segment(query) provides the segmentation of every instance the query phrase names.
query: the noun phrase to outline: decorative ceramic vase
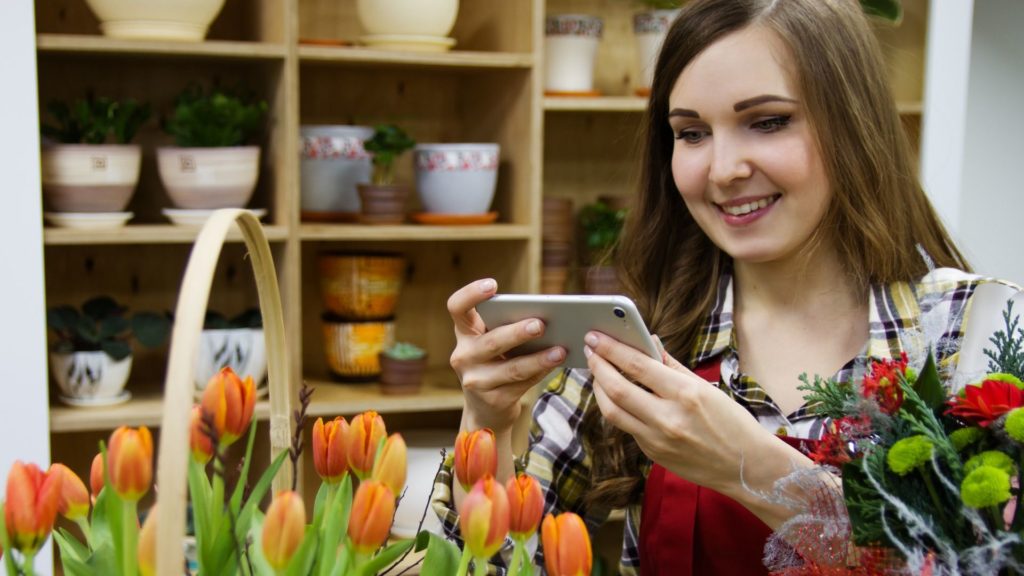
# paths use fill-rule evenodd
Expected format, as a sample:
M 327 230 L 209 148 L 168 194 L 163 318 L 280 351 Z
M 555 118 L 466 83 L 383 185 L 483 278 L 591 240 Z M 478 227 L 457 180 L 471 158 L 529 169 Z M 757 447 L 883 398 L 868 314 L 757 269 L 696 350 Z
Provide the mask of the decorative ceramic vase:
M 493 200 L 496 188 L 500 147 L 497 143 L 465 144 L 418 144 L 413 152 L 418 191 L 422 206 L 426 212 L 442 214 L 482 214 L 488 211 Z
M 245 207 L 253 195 L 259 174 L 260 147 L 256 146 L 196 148 L 170 147 L 157 148 L 158 171 L 163 185 L 174 206 L 182 209 L 201 210 Z
M 132 367 L 132 355 L 120 360 L 115 360 L 103 351 L 80 351 L 69 353 L 49 353 L 51 373 L 61 393 L 60 399 L 66 403 L 78 406 L 102 406 L 120 403 L 128 400 L 131 394 L 124 390 Z
M 394 322 L 390 320 L 378 321 L 348 321 L 326 314 L 323 319 L 323 333 L 326 357 L 328 367 L 335 376 L 345 380 L 366 381 L 374 379 L 380 374 L 379 352 L 394 343 Z
M 418 392 L 422 385 L 423 375 L 426 369 L 427 361 L 426 356 L 416 359 L 395 359 L 381 352 L 379 358 L 381 373 L 379 377 L 381 392 L 386 395 L 392 395 L 413 394 Z
M 545 30 L 545 72 L 544 90 L 549 93 L 585 94 L 594 92 L 593 78 L 598 46 L 603 30 L 603 20 L 596 16 L 577 14 L 547 16 Z
M 360 200 L 361 210 L 358 222 L 366 224 L 402 224 L 406 218 L 405 202 L 409 194 L 408 186 L 396 184 L 392 185 L 358 184 L 357 188 Z
M 371 155 L 365 151 L 363 143 L 373 135 L 373 128 L 364 126 L 326 125 L 301 126 L 301 201 L 302 219 L 309 221 L 337 221 L 352 222 L 358 219 L 361 206 L 357 184 L 370 182 L 373 167 Z
M 210 379 L 225 367 L 230 367 L 241 377 L 251 376 L 258 388 L 262 382 L 267 373 L 267 361 L 264 334 L 263 330 L 258 328 L 233 328 L 229 329 L 203 329 L 200 335 L 200 343 L 196 361 L 194 378 L 197 392 L 204 390 Z
M 321 292 L 324 306 L 329 312 L 344 318 L 359 319 L 376 319 L 389 317 L 394 314 L 404 278 L 406 267 L 405 259 L 397 254 L 337 254 L 325 253 L 318 258 Z
M 668 30 L 680 10 L 674 10 L 656 10 L 634 14 L 633 25 L 636 48 L 638 72 L 635 90 L 638 95 L 648 96 L 653 80 L 653 71 L 665 37 Z
M 135 144 L 123 145 L 60 144 L 44 146 L 41 155 L 41 171 L 44 199 L 48 210 L 63 213 L 115 213 L 124 211 L 134 194 L 139 178 L 141 162 L 141 147 Z
M 459 0 L 356 0 L 357 15 L 367 35 L 360 38 L 361 42 L 374 48 L 434 52 L 448 51 L 455 43 L 455 39 L 448 37 L 454 25 L 459 7 Z
M 197 42 L 204 40 L 210 25 L 221 10 L 225 0 L 86 0 L 87 4 L 100 22 L 100 27 L 104 35 L 115 38 L 128 39 L 188 41 Z

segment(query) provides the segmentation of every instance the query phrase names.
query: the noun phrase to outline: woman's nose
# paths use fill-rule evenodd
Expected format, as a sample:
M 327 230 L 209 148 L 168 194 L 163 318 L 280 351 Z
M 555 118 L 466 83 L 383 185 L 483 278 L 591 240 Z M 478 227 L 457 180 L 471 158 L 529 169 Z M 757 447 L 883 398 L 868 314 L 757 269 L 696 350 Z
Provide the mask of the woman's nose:
M 748 178 L 752 175 L 753 169 L 745 148 L 739 138 L 716 134 L 713 143 L 712 156 L 709 169 L 709 180 L 714 184 L 720 187 L 726 187 L 739 180 Z

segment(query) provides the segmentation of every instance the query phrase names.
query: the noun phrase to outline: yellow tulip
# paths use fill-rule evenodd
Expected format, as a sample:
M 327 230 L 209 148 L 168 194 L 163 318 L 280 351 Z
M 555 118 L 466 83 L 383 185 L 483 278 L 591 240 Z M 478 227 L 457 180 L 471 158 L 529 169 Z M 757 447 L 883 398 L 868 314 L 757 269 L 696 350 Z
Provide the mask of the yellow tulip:
M 395 496 L 400 496 L 405 486 L 407 473 L 407 447 L 401 435 L 396 433 L 390 436 L 377 456 L 371 476 L 372 479 L 380 482 L 389 487 Z

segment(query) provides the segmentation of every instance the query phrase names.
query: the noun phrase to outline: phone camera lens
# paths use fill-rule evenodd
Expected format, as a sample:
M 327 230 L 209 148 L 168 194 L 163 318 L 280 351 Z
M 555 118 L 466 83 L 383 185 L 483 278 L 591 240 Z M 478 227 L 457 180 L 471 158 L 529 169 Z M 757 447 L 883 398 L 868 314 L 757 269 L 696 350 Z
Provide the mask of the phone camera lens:
M 621 308 L 617 307 L 615 308 L 614 309 L 614 313 L 616 317 L 620 318 L 624 318 L 625 316 L 625 311 Z

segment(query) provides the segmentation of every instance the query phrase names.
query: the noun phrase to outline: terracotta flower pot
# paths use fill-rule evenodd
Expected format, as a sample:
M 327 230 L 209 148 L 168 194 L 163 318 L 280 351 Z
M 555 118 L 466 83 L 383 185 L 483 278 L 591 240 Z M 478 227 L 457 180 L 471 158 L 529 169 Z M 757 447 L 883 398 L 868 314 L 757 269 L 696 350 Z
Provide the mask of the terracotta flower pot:
M 380 372 L 379 353 L 394 342 L 394 322 L 389 320 L 352 322 L 339 319 L 330 315 L 325 315 L 323 321 L 323 330 L 325 350 L 328 367 L 333 374 L 343 380 L 370 381 L 376 378 Z
M 406 218 L 405 203 L 410 191 L 406 185 L 391 185 L 359 184 L 357 185 L 361 206 L 360 222 L 368 224 L 402 224 Z
M 405 273 L 406 260 L 398 254 L 328 254 L 319 256 L 320 285 L 324 306 L 328 311 L 341 317 L 352 319 L 377 319 L 389 317 L 394 314 Z
M 414 394 L 420 390 L 427 363 L 427 356 L 417 359 L 395 359 L 383 353 L 378 354 L 381 372 L 379 380 L 382 394 L 389 395 Z

